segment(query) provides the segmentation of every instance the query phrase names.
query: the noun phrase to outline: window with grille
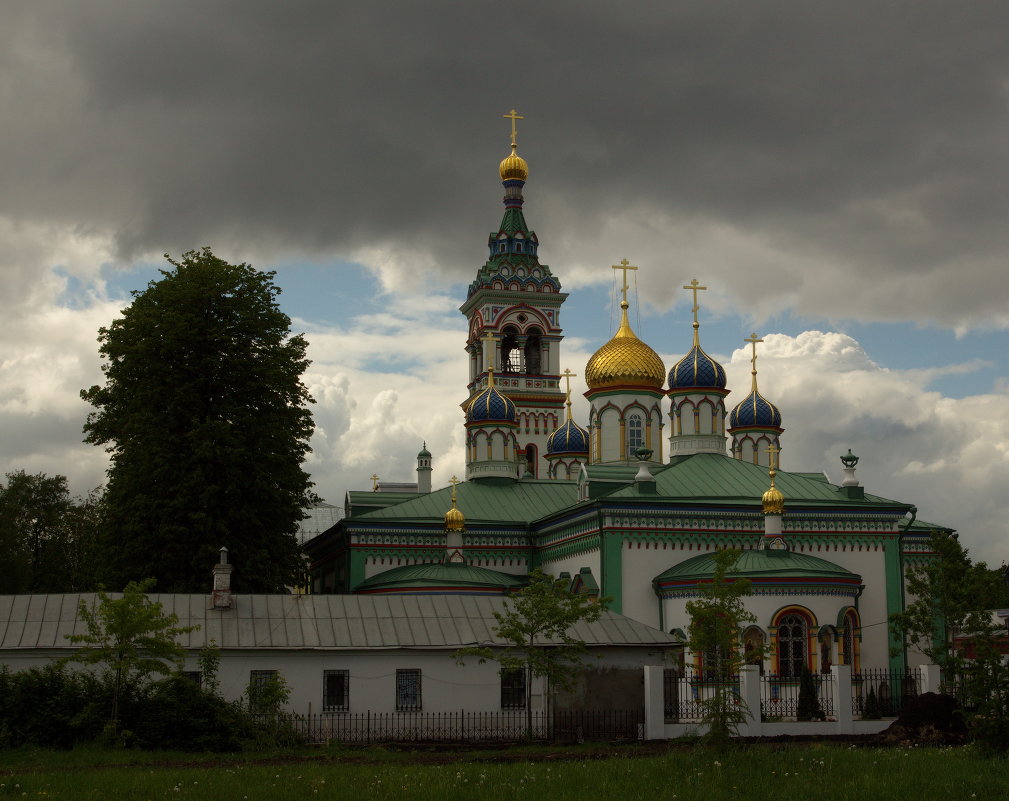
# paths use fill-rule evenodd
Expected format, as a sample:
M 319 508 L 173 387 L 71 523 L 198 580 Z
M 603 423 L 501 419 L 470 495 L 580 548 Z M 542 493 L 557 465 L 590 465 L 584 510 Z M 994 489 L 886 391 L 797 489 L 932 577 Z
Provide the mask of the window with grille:
M 643 424 L 641 415 L 636 413 L 628 416 L 627 421 L 627 447 L 628 455 L 633 457 L 638 449 L 644 446 L 643 431 Z
M 349 711 L 349 670 L 326 670 L 324 672 L 323 711 Z
M 422 707 L 421 682 L 421 669 L 397 669 L 396 674 L 396 711 L 419 711 Z
M 277 674 L 277 670 L 252 670 L 250 673 L 250 687 L 254 688 L 258 690 L 264 688 L 271 683 Z
M 181 675 L 185 678 L 190 680 L 194 682 L 197 686 L 201 686 L 202 682 L 202 677 L 200 671 L 183 671 Z
M 784 615 L 778 622 L 778 649 L 779 675 L 788 678 L 797 678 L 801 676 L 802 670 L 806 663 L 807 639 L 807 623 L 804 617 L 795 613 Z
M 500 673 L 501 683 L 501 709 L 526 709 L 526 671 L 520 668 L 513 669 L 502 669 Z

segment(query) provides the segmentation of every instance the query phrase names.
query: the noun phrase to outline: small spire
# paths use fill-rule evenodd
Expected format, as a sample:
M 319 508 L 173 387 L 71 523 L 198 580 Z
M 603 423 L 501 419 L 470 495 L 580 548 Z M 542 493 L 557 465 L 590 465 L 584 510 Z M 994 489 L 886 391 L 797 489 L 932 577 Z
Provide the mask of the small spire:
M 457 507 L 456 485 L 460 482 L 454 474 L 450 480 L 451 486 L 451 509 L 444 515 L 445 531 L 463 531 L 465 524 L 465 518 L 462 512 Z
M 697 291 L 707 290 L 707 287 L 701 286 L 696 278 L 693 278 L 689 284 L 681 287 L 692 291 L 693 297 L 692 307 L 693 319 L 693 343 L 694 347 L 699 347 L 699 327 L 698 314 L 699 306 L 697 300 Z
M 751 364 L 751 368 L 752 384 L 751 391 L 755 396 L 757 392 L 757 375 L 756 362 L 757 358 L 756 345 L 765 341 L 759 338 L 756 332 L 752 332 L 749 338 L 745 338 L 744 341 L 750 343 L 752 347 Z M 754 405 L 757 399 L 754 396 Z
M 784 511 L 784 495 L 775 487 L 775 479 L 777 471 L 777 454 L 779 450 L 776 446 L 772 444 L 767 449 L 770 465 L 768 473 L 770 480 L 770 488 L 763 494 L 762 499 L 763 511 L 765 515 L 781 515 Z
M 377 474 L 373 474 L 370 478 L 373 482 L 373 486 L 372 491 L 377 493 L 378 489 L 379 477 Z
M 570 379 L 573 377 L 577 377 L 577 374 L 572 373 L 567 367 L 561 375 L 565 378 L 566 384 L 566 421 L 572 421 L 571 404 L 571 396 Z

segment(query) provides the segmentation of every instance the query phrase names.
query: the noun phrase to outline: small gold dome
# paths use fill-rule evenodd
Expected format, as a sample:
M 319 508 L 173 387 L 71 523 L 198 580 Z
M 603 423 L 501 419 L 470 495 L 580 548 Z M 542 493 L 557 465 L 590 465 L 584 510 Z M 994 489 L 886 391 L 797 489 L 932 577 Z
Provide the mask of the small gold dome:
M 769 472 L 771 483 L 771 487 L 762 495 L 762 501 L 763 513 L 766 515 L 782 515 L 784 512 L 784 506 L 785 500 L 783 495 L 776 487 L 774 481 L 777 472 L 772 468 Z
M 589 388 L 623 385 L 657 388 L 661 388 L 665 380 L 665 367 L 660 357 L 646 344 L 635 335 L 629 324 L 627 313 L 628 303 L 624 300 L 621 304 L 622 314 L 620 327 L 614 337 L 600 348 L 590 359 L 586 366 L 585 379 Z
M 444 520 L 444 527 L 446 531 L 463 531 L 465 527 L 465 518 L 463 513 L 455 506 L 453 501 L 453 507 L 445 513 Z
M 501 181 L 517 179 L 517 180 L 526 181 L 528 176 L 528 166 L 526 161 L 516 153 L 516 145 L 513 144 L 511 154 L 501 161 L 499 170 Z

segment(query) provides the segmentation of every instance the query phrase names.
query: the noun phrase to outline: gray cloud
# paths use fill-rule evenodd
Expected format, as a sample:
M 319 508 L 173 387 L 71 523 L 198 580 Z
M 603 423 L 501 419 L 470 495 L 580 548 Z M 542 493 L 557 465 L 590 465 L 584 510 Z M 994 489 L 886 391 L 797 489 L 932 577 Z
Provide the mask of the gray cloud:
M 0 93 L 6 123 L 0 135 L 0 210 L 9 217 L 70 226 L 111 236 L 120 258 L 208 244 L 262 259 L 284 252 L 347 257 L 381 251 L 389 264 L 427 264 L 456 279 L 467 277 L 481 257 L 481 234 L 497 222 L 495 161 L 506 152 L 506 123 L 498 116 L 513 105 L 526 114 L 520 150 L 531 162 L 529 218 L 543 233 L 545 257 L 563 275 L 579 276 L 624 251 L 654 268 L 649 289 L 658 306 L 675 301 L 663 271 L 705 268 L 710 280 L 730 287 L 726 302 L 771 313 L 789 303 L 826 318 L 934 319 L 947 326 L 1006 326 L 1009 285 L 1002 262 L 1009 242 L 1006 135 L 1009 118 L 1009 8 L 999 3 L 686 3 L 619 8 L 604 2 L 512 3 L 273 3 L 245 0 L 212 4 L 28 3 L 13 6 L 0 37 L 0 65 L 9 79 Z M 403 267 L 382 274 L 388 284 L 411 279 Z

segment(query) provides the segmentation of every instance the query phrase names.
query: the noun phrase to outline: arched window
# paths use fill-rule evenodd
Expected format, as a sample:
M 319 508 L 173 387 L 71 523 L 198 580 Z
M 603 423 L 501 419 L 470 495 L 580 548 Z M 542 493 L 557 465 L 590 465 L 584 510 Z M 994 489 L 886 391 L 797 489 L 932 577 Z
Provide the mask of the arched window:
M 533 329 L 527 335 L 525 347 L 525 357 L 526 373 L 537 375 L 541 374 L 541 338 L 540 334 L 537 330 Z
M 764 671 L 763 660 L 765 648 L 765 640 L 763 631 L 755 626 L 752 626 L 745 631 L 743 638 L 744 654 L 744 660 L 747 665 L 757 665 L 762 676 Z
M 525 449 L 525 453 L 526 469 L 534 478 L 537 477 L 537 466 L 538 468 L 537 450 L 536 446 L 532 444 L 528 444 Z
M 512 326 L 508 326 L 503 330 L 504 336 L 500 344 L 501 354 L 501 373 L 522 373 L 522 350 L 519 345 L 517 336 L 518 330 Z
M 778 623 L 778 664 L 779 676 L 787 678 L 797 678 L 801 675 L 802 669 L 806 664 L 807 640 L 807 621 L 803 616 L 796 613 L 790 613 L 781 617 Z
M 633 457 L 636 451 L 644 445 L 643 422 L 640 413 L 634 412 L 627 416 L 627 449 L 629 457 Z

